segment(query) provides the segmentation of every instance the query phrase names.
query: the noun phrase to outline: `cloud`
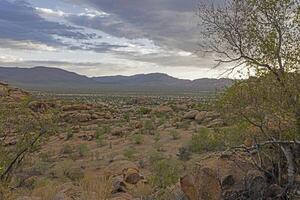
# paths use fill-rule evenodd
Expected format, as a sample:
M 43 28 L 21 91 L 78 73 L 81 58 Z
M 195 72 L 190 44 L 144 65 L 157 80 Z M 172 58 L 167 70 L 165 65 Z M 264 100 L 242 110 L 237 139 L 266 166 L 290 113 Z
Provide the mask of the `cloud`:
M 41 8 L 37 7 L 35 8 L 40 15 L 54 17 L 64 17 L 69 15 L 69 13 L 66 13 L 60 10 L 54 10 L 47 8 Z
M 145 37 L 153 40 L 160 45 L 165 45 L 171 48 L 178 48 L 189 51 L 194 51 L 197 49 L 198 35 L 197 19 L 195 15 L 195 11 L 197 6 L 197 0 L 188 0 L 184 1 L 180 0 L 130 0 L 132 1 L 124 0 L 77 0 L 77 3 L 81 3 L 82 6 L 87 5 L 93 6 L 98 9 L 110 14 L 109 17 L 95 18 L 91 19 L 78 16 L 70 16 L 69 20 L 74 23 L 82 26 L 86 26 L 101 30 L 118 37 L 137 38 L 143 38 Z
M 52 21 L 48 21 L 40 16 L 39 13 L 42 12 L 49 15 L 63 16 L 68 15 L 60 11 L 53 11 L 49 9 L 44 9 L 40 8 L 38 9 L 32 8 L 29 4 L 22 1 L 16 1 L 12 2 L 5 0 L 0 0 L 0 39 L 4 40 L 5 39 L 9 40 L 22 41 L 30 41 L 33 43 L 44 44 L 50 46 L 61 46 L 64 44 L 59 40 L 58 40 L 53 36 L 58 36 L 76 39 L 87 39 L 89 36 L 81 33 L 82 29 L 72 26 Z
M 56 51 L 56 48 L 52 47 L 54 46 L 49 46 L 45 44 L 41 43 L 37 43 L 27 40 L 18 41 L 9 39 L 2 39 L 0 38 L 1 47 L 4 48 L 16 49 L 27 50 L 47 51 Z
M 21 58 L 16 57 L 12 55 L 0 55 L 0 63 L 18 63 L 23 61 L 23 59 Z

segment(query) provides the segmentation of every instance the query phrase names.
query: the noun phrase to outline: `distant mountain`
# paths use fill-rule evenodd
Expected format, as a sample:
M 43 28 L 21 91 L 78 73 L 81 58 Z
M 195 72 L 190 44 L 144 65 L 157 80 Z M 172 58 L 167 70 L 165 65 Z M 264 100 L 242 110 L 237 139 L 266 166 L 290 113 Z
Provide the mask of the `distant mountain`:
M 188 80 L 175 78 L 166 74 L 161 73 L 141 74 L 130 76 L 113 76 L 93 77 L 91 78 L 61 69 L 45 67 L 23 68 L 13 67 L 0 67 L 0 80 L 26 89 L 35 90 L 59 92 L 95 92 L 99 93 L 104 92 L 161 92 L 165 93 L 178 92 L 191 92 L 212 91 L 219 90 L 231 84 L 233 80 L 229 79 L 206 79 Z

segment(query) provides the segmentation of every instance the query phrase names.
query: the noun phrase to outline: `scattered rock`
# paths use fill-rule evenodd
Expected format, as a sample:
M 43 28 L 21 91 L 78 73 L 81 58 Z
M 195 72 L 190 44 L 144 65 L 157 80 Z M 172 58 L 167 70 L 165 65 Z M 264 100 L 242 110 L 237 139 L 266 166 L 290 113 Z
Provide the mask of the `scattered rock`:
M 208 123 L 206 126 L 206 127 L 211 128 L 218 127 L 222 127 L 226 125 L 224 121 L 221 119 L 215 119 L 209 122 Z
M 190 111 L 184 114 L 183 118 L 186 119 L 195 119 L 196 115 L 200 114 L 199 113 L 199 111 L 197 110 L 193 110 L 191 111 Z
M 37 101 L 33 101 L 28 104 L 28 105 L 31 110 L 35 112 L 44 112 L 48 110 L 50 108 L 52 108 L 56 106 L 52 103 L 49 103 Z
M 72 111 L 87 110 L 92 110 L 92 106 L 91 105 L 79 104 L 75 104 L 73 105 L 67 105 L 62 107 L 62 110 L 65 111 Z
M 127 128 L 120 127 L 116 127 L 118 128 L 114 128 L 111 132 L 111 135 L 116 136 L 122 136 L 126 134 L 127 130 Z
M 160 107 L 155 108 L 150 112 L 152 113 L 169 113 L 173 112 L 173 109 L 169 106 L 158 106 Z
M 136 184 L 141 180 L 145 178 L 140 174 L 138 169 L 136 168 L 126 168 L 128 169 L 124 169 L 123 173 L 123 177 L 124 181 L 130 184 Z

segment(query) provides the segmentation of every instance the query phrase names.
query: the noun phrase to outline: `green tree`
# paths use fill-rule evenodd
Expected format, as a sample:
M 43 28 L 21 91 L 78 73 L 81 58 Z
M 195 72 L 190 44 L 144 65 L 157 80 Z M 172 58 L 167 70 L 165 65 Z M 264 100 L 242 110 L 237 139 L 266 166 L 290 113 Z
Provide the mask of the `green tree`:
M 300 78 L 299 74 L 300 64 L 300 2 L 296 0 L 228 0 L 223 3 L 203 3 L 199 8 L 198 14 L 200 19 L 201 31 L 201 45 L 203 52 L 212 53 L 216 58 L 217 66 L 231 66 L 229 72 L 241 69 L 247 69 L 249 73 L 255 76 L 246 81 L 241 81 L 228 90 L 223 97 L 223 109 L 238 119 L 245 121 L 257 128 L 261 134 L 261 140 L 256 143 L 253 147 L 259 150 L 258 147 L 269 145 L 275 146 L 277 150 L 281 152 L 284 157 L 287 164 L 288 184 L 291 187 L 294 183 L 294 179 L 296 171 L 295 156 L 295 148 L 299 148 L 300 143 L 299 139 L 300 131 Z M 262 161 L 260 161 L 258 166 L 262 169 Z
M 50 111 L 46 113 L 41 114 L 35 113 L 29 108 L 27 100 L 23 102 L 19 103 L 10 103 L 6 104 L 2 103 L 0 105 L 0 130 L 0 182 L 4 182 L 9 180 L 14 171 L 20 166 L 28 154 L 36 151 L 41 140 L 45 138 L 49 133 L 54 133 L 56 130 L 54 114 Z M 13 146 L 8 145 L 9 141 L 13 143 Z

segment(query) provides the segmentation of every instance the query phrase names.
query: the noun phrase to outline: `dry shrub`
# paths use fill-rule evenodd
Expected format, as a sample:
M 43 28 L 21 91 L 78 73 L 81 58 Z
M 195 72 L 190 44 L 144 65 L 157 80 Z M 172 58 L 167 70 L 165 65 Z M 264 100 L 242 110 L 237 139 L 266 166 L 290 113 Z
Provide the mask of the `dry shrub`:
M 134 197 L 142 199 L 146 199 L 150 197 L 153 192 L 153 189 L 150 184 L 142 183 L 138 184 L 137 183 L 136 188 L 135 186 L 131 192 L 132 193 Z
M 36 197 L 38 197 L 42 199 L 43 200 L 53 200 L 58 193 L 59 191 L 59 186 L 55 183 L 51 181 L 48 181 L 44 183 L 39 187 L 37 187 L 32 191 L 31 196 Z
M 86 174 L 84 178 L 79 183 L 81 190 L 83 200 L 92 200 L 90 199 L 97 200 L 105 200 L 109 198 L 111 194 L 112 188 L 112 181 L 111 177 L 103 176 L 98 176 L 94 174 Z

